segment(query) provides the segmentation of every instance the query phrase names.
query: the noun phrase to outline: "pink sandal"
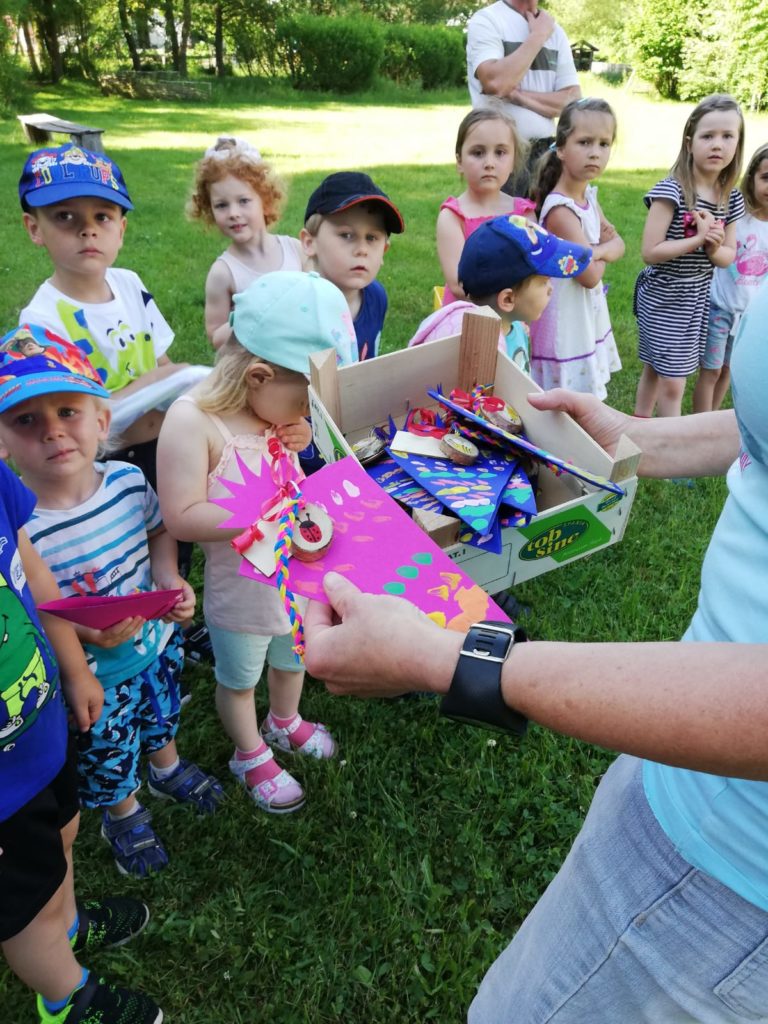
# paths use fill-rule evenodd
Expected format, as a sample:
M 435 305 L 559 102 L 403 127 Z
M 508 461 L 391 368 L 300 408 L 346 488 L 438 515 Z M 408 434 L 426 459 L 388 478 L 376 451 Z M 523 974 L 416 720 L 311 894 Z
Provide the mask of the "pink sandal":
M 229 763 L 229 769 L 246 789 L 258 807 L 270 813 L 281 814 L 289 813 L 299 810 L 305 803 L 305 794 L 303 789 L 288 771 L 283 768 L 274 778 L 268 779 L 254 786 L 249 786 L 246 779 L 246 773 L 274 758 L 272 751 L 268 749 L 257 756 L 242 761 L 233 756 Z
M 326 726 L 321 723 L 305 722 L 298 713 L 287 727 L 281 727 L 276 724 L 270 711 L 260 728 L 260 734 L 267 744 L 286 753 L 300 754 L 318 759 L 326 759 L 334 757 L 337 752 L 337 745 Z M 301 725 L 312 726 L 312 732 L 304 742 L 300 743 L 293 737 Z

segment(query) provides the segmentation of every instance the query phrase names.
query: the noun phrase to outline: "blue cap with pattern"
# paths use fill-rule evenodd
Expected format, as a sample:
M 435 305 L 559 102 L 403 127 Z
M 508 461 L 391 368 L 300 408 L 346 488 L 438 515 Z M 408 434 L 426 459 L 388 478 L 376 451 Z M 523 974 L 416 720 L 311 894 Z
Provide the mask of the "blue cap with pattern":
M 103 153 L 95 153 L 72 144 L 67 144 L 59 147 L 48 147 L 34 151 L 27 159 L 19 183 L 19 195 L 21 202 L 31 208 L 43 207 L 80 197 L 95 197 L 111 202 L 126 210 L 134 209 L 124 179 L 118 165 Z

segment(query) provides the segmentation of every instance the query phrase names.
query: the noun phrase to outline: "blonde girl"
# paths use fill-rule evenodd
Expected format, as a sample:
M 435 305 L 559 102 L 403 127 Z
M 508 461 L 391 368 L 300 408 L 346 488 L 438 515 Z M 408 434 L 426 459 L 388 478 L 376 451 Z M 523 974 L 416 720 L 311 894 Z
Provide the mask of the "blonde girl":
M 310 352 L 336 347 L 341 362 L 351 362 L 357 347 L 347 304 L 337 287 L 313 273 L 279 272 L 265 275 L 235 297 L 232 336 L 221 346 L 211 377 L 172 406 L 165 419 L 158 450 L 159 494 L 165 525 L 174 536 L 199 542 L 205 554 L 204 611 L 215 657 L 216 705 L 223 727 L 236 746 L 229 767 L 259 807 L 274 814 L 299 810 L 306 798 L 297 780 L 275 762 L 271 748 L 326 759 L 335 755 L 336 744 L 324 725 L 302 720 L 298 710 L 305 675 L 293 652 L 288 620 L 277 591 L 238 575 L 241 559 L 229 543 L 241 530 L 218 528 L 230 515 L 212 500 L 231 493 L 222 481 L 239 481 L 241 462 L 259 476 L 271 478 L 266 466 L 269 440 L 276 437 L 282 442 L 285 465 L 298 466 L 295 453 L 307 445 L 307 377 Z M 270 710 L 259 730 L 253 694 L 266 660 Z
M 271 233 L 268 229 L 278 221 L 285 194 L 284 187 L 256 149 L 244 140 L 223 135 L 208 149 L 196 169 L 194 190 L 187 206 L 188 215 L 209 225 L 215 225 L 230 242 L 229 246 L 213 263 L 207 277 L 205 289 L 205 328 L 210 341 L 217 349 L 230 335 L 229 318 L 234 294 L 245 290 L 252 282 L 265 273 L 282 270 L 289 271 L 304 269 L 301 246 L 297 238 Z
M 458 265 L 465 239 L 483 222 L 505 213 L 512 213 L 532 217 L 534 205 L 530 200 L 508 195 L 502 191 L 511 175 L 516 175 L 525 163 L 526 147 L 519 137 L 513 121 L 500 110 L 493 108 L 471 110 L 462 121 L 458 129 L 455 150 L 457 168 L 465 183 L 465 190 L 457 197 L 450 196 L 441 205 L 436 228 L 438 255 L 445 280 L 443 306 L 466 297 L 457 279 Z
M 636 416 L 679 416 L 687 379 L 698 367 L 707 341 L 711 282 L 715 267 L 729 267 L 736 254 L 736 221 L 744 215 L 744 198 L 735 185 L 742 166 L 744 125 L 740 107 L 731 96 L 718 94 L 704 98 L 686 120 L 680 151 L 668 175 L 643 197 L 648 210 L 641 251 L 646 265 L 636 281 L 634 311 L 638 321 L 639 356 L 644 365 L 637 390 L 635 410 Z
M 715 268 L 712 281 L 707 341 L 693 395 L 694 412 L 719 409 L 730 384 L 730 359 L 735 335 L 742 315 L 768 274 L 768 145 L 762 145 L 751 157 L 741 183 L 741 190 L 746 206 L 746 215 L 736 222 L 736 254 L 734 262 L 728 266 Z
M 603 280 L 607 264 L 620 259 L 624 253 L 624 242 L 606 218 L 598 201 L 597 187 L 592 183 L 605 171 L 616 135 L 616 118 L 610 105 L 602 99 L 585 98 L 566 104 L 558 120 L 555 141 L 539 162 L 533 190 L 541 223 L 553 234 L 592 249 L 592 261 L 587 269 L 576 277 L 553 280 L 553 294 L 549 304 L 538 321 L 531 325 L 531 368 L 534 379 L 545 389 L 561 386 L 605 398 L 610 374 L 622 368 L 611 325 Z

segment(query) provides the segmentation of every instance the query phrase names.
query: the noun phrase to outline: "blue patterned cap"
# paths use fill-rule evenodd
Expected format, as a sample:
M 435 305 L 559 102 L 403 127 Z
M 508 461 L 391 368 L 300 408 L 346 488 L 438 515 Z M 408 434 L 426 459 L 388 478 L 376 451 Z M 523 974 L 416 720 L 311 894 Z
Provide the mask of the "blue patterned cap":
M 43 207 L 80 197 L 93 197 L 109 201 L 127 210 L 134 209 L 124 178 L 117 164 L 103 153 L 95 153 L 72 144 L 67 144 L 59 147 L 49 147 L 37 150 L 27 158 L 19 183 L 19 195 L 21 202 L 31 208 Z
M 280 271 L 266 274 L 256 280 L 246 289 L 233 297 L 234 309 L 230 316 L 230 322 L 239 343 L 250 352 L 276 365 L 309 375 L 309 354 L 332 348 L 336 348 L 338 364 L 343 365 L 358 361 L 357 344 L 349 307 L 341 291 L 334 284 L 314 273 Z
M 465 242 L 458 268 L 458 279 L 466 294 L 475 297 L 484 297 L 514 286 L 533 275 L 561 278 L 576 277 L 587 268 L 592 259 L 592 250 L 547 232 L 543 227 L 517 215 L 495 217 L 480 225 Z

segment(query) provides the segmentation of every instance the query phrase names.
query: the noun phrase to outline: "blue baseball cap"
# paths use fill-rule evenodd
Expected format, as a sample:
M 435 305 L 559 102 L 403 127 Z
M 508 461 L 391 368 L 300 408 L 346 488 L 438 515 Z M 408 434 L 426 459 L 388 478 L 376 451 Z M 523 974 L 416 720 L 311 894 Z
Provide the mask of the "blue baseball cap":
M 310 371 L 309 354 L 336 348 L 338 365 L 346 365 L 358 361 L 357 343 L 349 307 L 341 291 L 333 284 L 316 273 L 278 271 L 263 275 L 242 292 L 233 296 L 234 309 L 229 318 L 237 341 L 250 352 L 276 365 L 308 375 Z
M 34 151 L 27 159 L 19 183 L 19 197 L 23 205 L 33 208 L 48 206 L 74 198 L 83 197 L 99 198 L 113 203 L 128 211 L 134 209 L 124 178 L 117 164 L 103 153 L 95 153 L 72 144 L 67 144 L 59 147 L 48 147 Z
M 557 237 L 538 225 L 518 215 L 496 217 L 480 225 L 465 242 L 458 268 L 458 279 L 466 294 L 478 297 L 487 296 L 518 284 L 533 275 L 561 278 L 576 277 L 587 268 L 592 258 L 592 249 Z
M 387 234 L 398 234 L 404 232 L 404 222 L 399 210 L 389 198 L 373 181 L 366 173 L 349 171 L 334 173 L 326 177 L 310 196 L 305 213 L 305 222 L 314 214 L 330 215 L 342 212 L 357 204 L 366 203 L 378 205 L 383 216 Z
M 25 323 L 0 337 L 0 414 L 31 398 L 50 393 L 84 393 L 100 398 L 109 398 L 109 393 L 104 387 L 95 369 L 78 347 L 41 326 Z

